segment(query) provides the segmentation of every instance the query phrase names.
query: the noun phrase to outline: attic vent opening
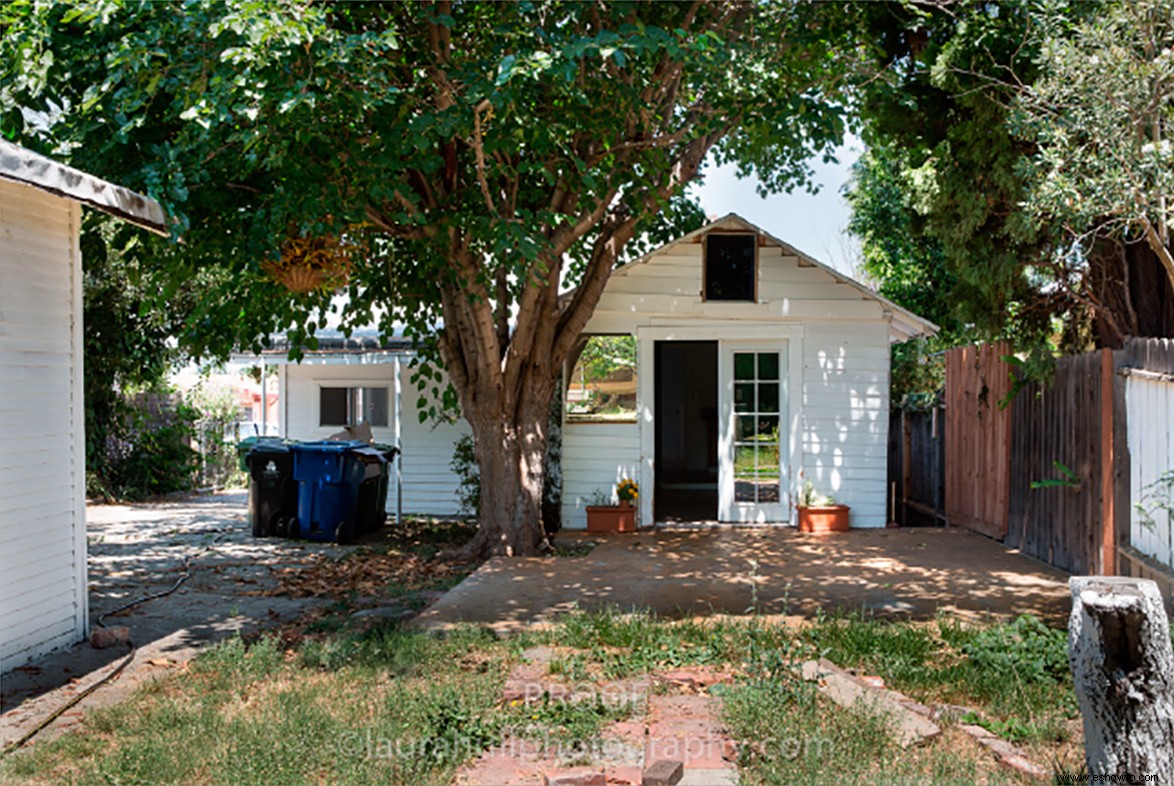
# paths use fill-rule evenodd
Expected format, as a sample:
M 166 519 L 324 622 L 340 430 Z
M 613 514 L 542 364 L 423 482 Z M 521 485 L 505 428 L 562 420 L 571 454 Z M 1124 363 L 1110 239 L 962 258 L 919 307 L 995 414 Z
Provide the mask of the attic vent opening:
M 756 236 L 752 234 L 733 234 L 711 233 L 705 237 L 705 278 L 704 298 L 708 301 L 741 301 L 754 302 L 756 298 L 756 275 L 757 247 Z

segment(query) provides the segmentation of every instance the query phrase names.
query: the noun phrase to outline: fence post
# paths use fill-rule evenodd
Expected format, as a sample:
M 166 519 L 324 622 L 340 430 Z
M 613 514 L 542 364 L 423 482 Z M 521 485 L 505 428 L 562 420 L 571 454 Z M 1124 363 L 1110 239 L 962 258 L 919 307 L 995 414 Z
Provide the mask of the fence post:
M 1115 418 L 1118 414 L 1114 408 L 1114 368 L 1113 349 L 1101 349 L 1101 381 L 1100 388 L 1101 410 L 1100 436 L 1101 442 L 1101 541 L 1099 573 L 1103 575 L 1115 575 L 1117 566 L 1115 509 L 1116 505 L 1115 461 Z
M 1083 721 L 1087 767 L 1090 777 L 1112 776 L 1133 778 L 1129 782 L 1145 782 L 1146 775 L 1166 779 L 1174 769 L 1174 649 L 1161 596 L 1154 581 L 1119 577 L 1073 576 L 1069 583 L 1073 602 L 1068 635 L 1069 658 Z

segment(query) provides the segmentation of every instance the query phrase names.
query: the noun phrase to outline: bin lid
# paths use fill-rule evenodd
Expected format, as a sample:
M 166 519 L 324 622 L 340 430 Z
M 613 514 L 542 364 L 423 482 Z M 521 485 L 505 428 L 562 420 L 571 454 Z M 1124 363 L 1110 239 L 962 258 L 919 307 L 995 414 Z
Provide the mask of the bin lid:
M 367 443 L 360 441 L 336 441 L 325 440 L 321 441 L 297 443 L 290 446 L 295 452 L 342 453 L 360 448 L 367 447 Z
M 286 454 L 290 452 L 290 445 L 284 443 L 276 438 L 263 438 L 263 441 L 258 441 L 249 449 L 248 454 L 256 453 L 261 454 Z

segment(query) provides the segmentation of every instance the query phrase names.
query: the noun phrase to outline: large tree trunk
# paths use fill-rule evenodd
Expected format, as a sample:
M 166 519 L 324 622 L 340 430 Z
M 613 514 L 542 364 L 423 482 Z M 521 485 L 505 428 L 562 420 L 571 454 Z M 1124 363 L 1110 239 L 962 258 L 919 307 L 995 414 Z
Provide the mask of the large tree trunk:
M 467 416 L 472 428 L 480 475 L 480 524 L 477 534 L 464 550 L 469 556 L 488 556 L 492 555 L 523 556 L 536 554 L 549 550 L 542 522 L 542 503 L 547 421 L 551 395 L 536 391 L 521 412 L 542 411 L 542 416 L 523 415 L 512 422 L 503 422 L 500 412 L 473 413 Z
M 1071 577 L 1070 582 L 1073 604 L 1069 625 L 1069 655 L 1077 696 L 1083 717 L 1088 775 L 1142 778 L 1148 775 L 1166 779 L 1174 770 L 1174 656 L 1167 619 L 1159 591 L 1154 581 L 1116 577 Z

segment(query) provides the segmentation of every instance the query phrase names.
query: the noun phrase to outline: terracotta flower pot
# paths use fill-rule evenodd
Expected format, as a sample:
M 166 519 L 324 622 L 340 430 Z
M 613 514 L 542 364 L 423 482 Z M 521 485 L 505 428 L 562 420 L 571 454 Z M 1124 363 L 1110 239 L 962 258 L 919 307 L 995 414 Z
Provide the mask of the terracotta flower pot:
M 622 502 L 618 506 L 587 506 L 587 531 L 592 532 L 635 532 L 635 509 L 626 502 Z
M 803 533 L 820 534 L 848 531 L 850 529 L 849 518 L 850 507 L 846 505 L 834 505 L 830 506 L 808 507 L 798 507 L 798 530 Z

